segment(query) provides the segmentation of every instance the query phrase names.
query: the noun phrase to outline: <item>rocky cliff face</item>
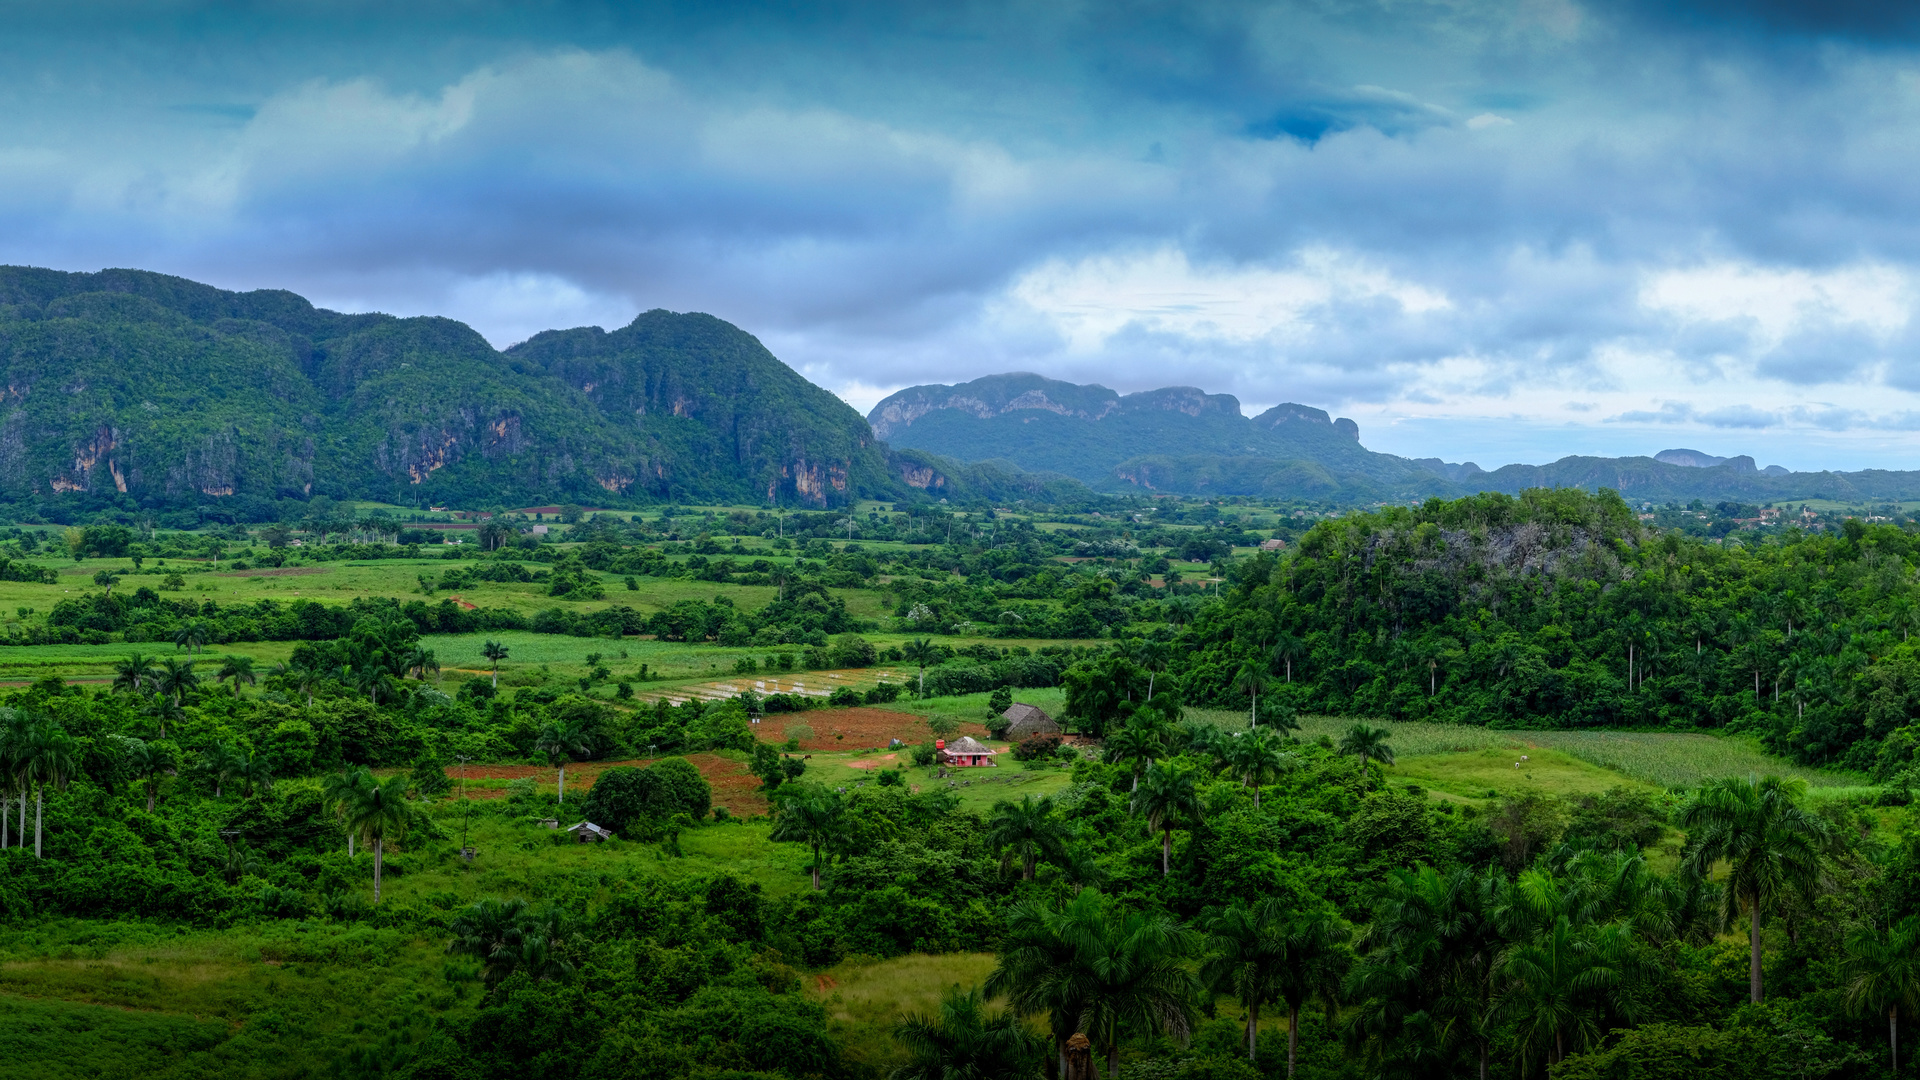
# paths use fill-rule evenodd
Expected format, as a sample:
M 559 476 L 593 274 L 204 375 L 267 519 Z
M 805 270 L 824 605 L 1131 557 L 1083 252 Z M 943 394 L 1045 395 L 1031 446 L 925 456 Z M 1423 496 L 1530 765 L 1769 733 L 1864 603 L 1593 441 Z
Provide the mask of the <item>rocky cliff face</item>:
M 52 497 L 143 505 L 190 505 L 325 494 L 405 502 L 593 501 L 610 495 L 838 505 L 860 496 L 902 494 L 869 427 L 858 414 L 781 363 L 749 335 L 711 316 L 650 312 L 611 334 L 594 327 L 545 333 L 503 354 L 452 319 L 335 314 L 285 292 L 234 293 L 138 270 L 74 274 L 0 267 L 0 500 Z

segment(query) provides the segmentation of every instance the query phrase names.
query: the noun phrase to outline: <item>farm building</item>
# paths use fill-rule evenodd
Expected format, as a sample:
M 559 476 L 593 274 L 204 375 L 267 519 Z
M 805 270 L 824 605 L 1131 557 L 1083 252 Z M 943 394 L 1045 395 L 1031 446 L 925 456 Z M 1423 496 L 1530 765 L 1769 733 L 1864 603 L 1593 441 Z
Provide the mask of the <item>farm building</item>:
M 957 767 L 994 766 L 993 759 L 997 752 L 970 737 L 964 736 L 950 743 L 936 743 L 941 764 Z
M 578 843 L 597 843 L 613 838 L 613 832 L 590 822 L 584 821 L 566 830 L 573 836 Z
M 1005 737 L 1010 741 L 1016 742 L 1033 735 L 1056 735 L 1062 732 L 1060 725 L 1041 709 L 1031 704 L 1015 703 L 1001 715 L 1008 723 Z

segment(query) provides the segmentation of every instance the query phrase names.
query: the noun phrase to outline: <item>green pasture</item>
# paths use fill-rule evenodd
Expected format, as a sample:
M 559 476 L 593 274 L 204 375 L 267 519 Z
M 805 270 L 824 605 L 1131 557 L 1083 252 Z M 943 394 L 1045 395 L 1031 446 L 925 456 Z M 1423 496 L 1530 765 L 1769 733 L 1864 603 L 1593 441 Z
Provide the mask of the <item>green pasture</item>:
M 0 935 L 0 1077 L 15 1080 L 184 1080 L 205 1077 L 331 1077 L 343 1074 L 333 1048 L 344 1044 L 385 1051 L 478 999 L 478 985 L 445 958 L 441 945 L 388 929 L 305 921 L 209 931 L 131 921 L 56 920 L 35 922 Z
M 1740 737 L 1688 732 L 1509 730 L 1415 722 L 1384 722 L 1399 764 L 1388 771 L 1393 776 L 1425 775 L 1436 789 L 1470 788 L 1484 778 L 1484 789 L 1509 791 L 1530 765 L 1542 780 L 1530 786 L 1546 790 L 1589 790 L 1592 783 L 1629 781 L 1662 788 L 1692 788 L 1716 778 L 1771 774 L 1803 779 L 1816 796 L 1834 797 L 1868 786 L 1863 774 L 1801 766 L 1763 752 L 1756 743 Z M 1301 738 L 1328 736 L 1336 741 L 1354 721 L 1350 718 L 1301 717 Z M 1512 768 L 1521 753 L 1532 758 L 1519 770 Z M 1246 726 L 1245 714 L 1235 714 L 1236 726 Z

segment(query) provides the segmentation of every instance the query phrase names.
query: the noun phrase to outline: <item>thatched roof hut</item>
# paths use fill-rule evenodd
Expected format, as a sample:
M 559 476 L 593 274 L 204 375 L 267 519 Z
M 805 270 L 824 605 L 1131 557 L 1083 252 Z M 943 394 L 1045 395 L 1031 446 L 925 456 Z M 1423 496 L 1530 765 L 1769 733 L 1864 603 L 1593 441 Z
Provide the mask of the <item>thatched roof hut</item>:
M 1024 703 L 1015 703 L 1001 715 L 1007 721 L 1006 740 L 1017 742 L 1032 735 L 1057 735 L 1062 733 L 1062 727 L 1039 707 Z
M 958 767 L 992 766 L 996 763 L 992 760 L 997 752 L 967 735 L 944 744 L 939 751 L 940 760 L 942 764 Z

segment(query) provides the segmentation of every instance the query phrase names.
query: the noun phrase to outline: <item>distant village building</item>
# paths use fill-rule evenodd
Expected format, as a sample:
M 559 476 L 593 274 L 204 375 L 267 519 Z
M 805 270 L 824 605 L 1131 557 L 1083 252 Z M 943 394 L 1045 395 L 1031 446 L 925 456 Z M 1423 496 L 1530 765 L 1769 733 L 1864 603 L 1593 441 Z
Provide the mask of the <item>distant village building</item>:
M 1057 735 L 1062 733 L 1062 727 L 1042 710 L 1036 706 L 1024 703 L 1015 703 L 1002 714 L 1002 718 L 1007 721 L 1005 736 L 1008 741 L 1016 742 L 1033 735 Z
M 1272 538 L 1263 541 L 1258 545 L 1259 549 L 1265 551 L 1276 551 L 1284 549 L 1286 545 L 1284 540 L 1276 538 Z
M 950 743 L 936 742 L 940 764 L 956 767 L 990 767 L 995 765 L 993 759 L 997 752 L 968 736 L 964 736 Z
M 614 834 L 610 831 L 590 822 L 584 821 L 571 827 L 567 831 L 579 843 L 597 843 L 613 838 Z

